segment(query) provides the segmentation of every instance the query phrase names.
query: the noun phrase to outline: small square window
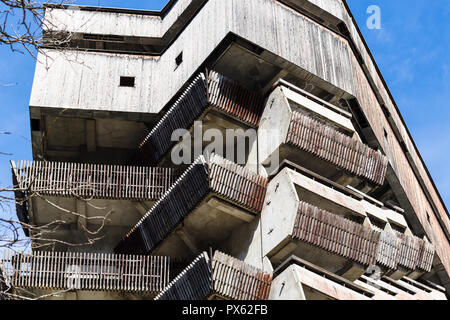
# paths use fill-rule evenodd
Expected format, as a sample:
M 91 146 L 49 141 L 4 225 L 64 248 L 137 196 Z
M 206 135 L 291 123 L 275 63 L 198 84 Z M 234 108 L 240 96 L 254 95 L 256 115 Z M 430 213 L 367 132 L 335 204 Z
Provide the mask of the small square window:
M 31 119 L 31 130 L 34 131 L 40 131 L 40 120 L 38 119 Z
M 176 68 L 181 65 L 181 64 L 183 61 L 183 52 L 181 52 L 176 58 L 175 60 L 176 64 Z
M 120 86 L 123 87 L 134 87 L 135 85 L 135 77 L 120 76 Z

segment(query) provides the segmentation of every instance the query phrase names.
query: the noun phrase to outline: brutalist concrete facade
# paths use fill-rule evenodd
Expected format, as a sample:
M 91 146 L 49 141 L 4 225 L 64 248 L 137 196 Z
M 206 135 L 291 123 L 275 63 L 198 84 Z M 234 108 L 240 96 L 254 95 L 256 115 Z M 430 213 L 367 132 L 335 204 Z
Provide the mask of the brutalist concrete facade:
M 48 65 L 37 64 L 30 104 L 34 162 L 12 162 L 18 218 L 33 227 L 23 229 L 37 245 L 45 243 L 37 229 L 63 219 L 66 225 L 55 232 L 56 245 L 36 247 L 31 254 L 4 256 L 3 273 L 13 290 L 23 288 L 41 295 L 64 289 L 59 299 L 205 299 L 300 300 L 315 299 L 348 300 L 445 299 L 450 286 L 449 215 L 350 11 L 344 0 L 173 0 L 160 12 L 76 6 L 47 6 L 45 16 L 48 22 L 41 57 L 51 58 Z M 236 141 L 245 141 L 244 152 L 223 153 L 208 149 L 211 137 L 204 139 L 209 131 L 226 138 L 215 142 L 215 147 L 236 151 Z M 94 230 L 100 230 L 102 238 L 82 246 L 68 246 L 67 241 L 81 241 Z M 51 39 L 58 31 L 70 34 L 70 43 L 59 48 Z M 172 155 L 189 152 L 189 162 L 179 165 Z M 173 139 L 174 132 L 184 128 L 183 141 Z

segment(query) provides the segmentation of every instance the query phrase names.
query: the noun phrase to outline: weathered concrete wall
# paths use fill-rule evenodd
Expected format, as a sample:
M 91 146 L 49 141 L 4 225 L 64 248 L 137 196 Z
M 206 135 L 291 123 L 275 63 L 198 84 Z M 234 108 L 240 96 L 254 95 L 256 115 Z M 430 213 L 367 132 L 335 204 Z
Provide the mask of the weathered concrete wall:
M 277 152 L 279 151 L 278 147 L 287 141 L 286 139 L 292 117 L 292 111 L 287 100 L 284 96 L 281 88 L 276 88 L 270 95 L 267 100 L 267 104 L 261 119 L 260 125 L 258 129 L 259 157 L 260 161 L 264 163 L 266 161 L 272 156 L 278 156 Z M 271 167 L 276 166 L 278 165 L 271 163 Z
M 168 11 L 166 16 L 162 17 L 156 12 L 152 13 L 147 11 L 145 14 L 136 10 L 136 14 L 115 12 L 107 12 L 87 10 L 80 10 L 78 6 L 72 6 L 72 10 L 65 10 L 54 8 L 48 8 L 46 11 L 46 17 L 48 30 L 65 30 L 71 32 L 98 34 L 129 36 L 137 37 L 135 36 L 162 38 L 169 29 L 174 27 L 175 23 L 188 6 L 195 2 L 199 3 L 202 1 L 184 0 L 178 0 L 174 6 Z

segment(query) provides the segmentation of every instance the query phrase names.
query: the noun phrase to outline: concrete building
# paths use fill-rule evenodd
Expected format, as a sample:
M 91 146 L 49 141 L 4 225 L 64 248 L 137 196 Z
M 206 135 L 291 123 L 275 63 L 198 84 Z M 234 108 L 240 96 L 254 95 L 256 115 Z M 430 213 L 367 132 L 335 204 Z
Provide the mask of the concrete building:
M 161 12 L 95 7 L 47 5 L 46 10 L 45 44 L 39 57 L 49 63 L 37 63 L 30 103 L 30 115 L 34 161 L 11 162 L 18 217 L 24 224 L 24 233 L 32 238 L 33 250 L 28 254 L 7 254 L 2 258 L 3 274 L 15 291 L 24 290 L 49 299 L 138 299 L 361 300 L 445 300 L 450 289 L 450 222 L 448 212 L 345 1 L 336 0 L 171 0 Z M 70 41 L 63 46 L 52 40 L 61 33 L 69 35 Z M 181 164 L 173 159 L 180 154 L 189 161 Z M 179 140 L 172 139 L 175 132 L 182 129 Z

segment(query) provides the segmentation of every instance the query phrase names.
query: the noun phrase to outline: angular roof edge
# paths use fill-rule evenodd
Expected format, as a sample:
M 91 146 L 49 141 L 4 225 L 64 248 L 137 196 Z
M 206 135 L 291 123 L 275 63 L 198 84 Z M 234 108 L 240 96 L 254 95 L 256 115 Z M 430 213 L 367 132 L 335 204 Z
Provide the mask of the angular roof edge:
M 450 217 L 450 214 L 446 205 L 436 185 L 420 152 L 415 142 L 398 106 L 386 82 L 370 49 L 358 25 L 346 0 L 342 0 L 345 7 L 354 24 L 357 31 L 376 69 L 376 71 L 382 82 L 396 110 L 409 138 L 410 139 L 419 158 L 422 163 L 425 170 L 431 183 L 435 190 L 438 197 L 442 204 L 444 209 L 446 212 L 448 217 Z
M 72 4 L 59 4 L 45 3 L 44 6 L 45 9 L 49 8 L 52 9 L 68 9 L 86 11 L 102 12 L 106 12 L 126 14 L 143 15 L 152 16 L 156 16 L 164 18 L 167 14 L 174 6 L 178 0 L 169 0 L 167 4 L 163 7 L 162 11 L 154 10 L 132 9 L 124 8 L 106 7 L 96 6 L 70 5 Z

